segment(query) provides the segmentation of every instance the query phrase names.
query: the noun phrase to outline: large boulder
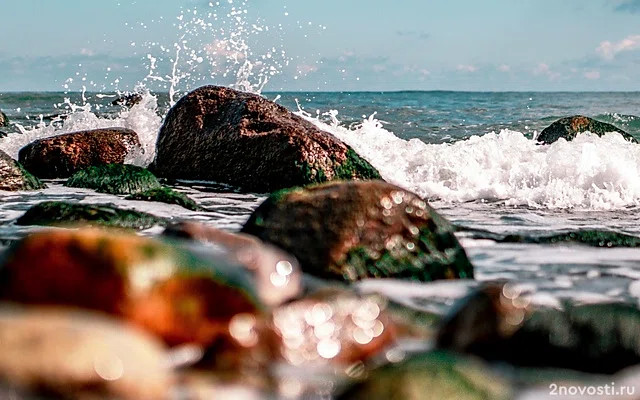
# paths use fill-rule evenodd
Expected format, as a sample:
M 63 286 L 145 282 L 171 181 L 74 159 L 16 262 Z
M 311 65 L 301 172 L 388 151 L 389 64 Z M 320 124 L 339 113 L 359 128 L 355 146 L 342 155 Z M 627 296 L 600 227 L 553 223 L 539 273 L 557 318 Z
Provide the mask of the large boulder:
M 29 173 L 16 161 L 11 158 L 8 154 L 0 150 L 0 190 L 10 191 L 25 190 L 32 190 L 41 189 L 47 187 L 40 180 Z
M 241 92 L 226 87 L 203 86 L 184 96 L 169 112 L 159 133 L 155 160 L 150 168 L 160 177 L 212 181 L 234 185 L 248 191 L 267 192 L 279 189 L 338 179 L 369 179 L 380 178 L 379 173 L 349 147 L 330 134 L 321 130 L 285 108 L 258 95 Z
M 554 142 L 561 138 L 571 141 L 580 133 L 587 131 L 600 136 L 610 132 L 618 132 L 627 140 L 634 143 L 639 142 L 631 135 L 613 125 L 595 120 L 591 118 L 579 115 L 569 117 L 561 118 L 543 130 L 535 140 L 543 144 L 549 144 Z
M 257 208 L 243 227 L 241 232 L 253 235 L 266 242 L 272 243 L 293 255 L 300 261 L 303 271 L 322 278 L 352 281 L 370 277 L 381 278 L 400 278 L 428 281 L 439 279 L 473 278 L 473 268 L 454 234 L 452 225 L 415 194 L 383 181 L 350 181 L 328 183 L 309 187 L 275 192 Z
M 133 130 L 122 128 L 109 128 L 69 133 L 38 140 L 22 148 L 19 152 L 19 160 L 28 171 L 41 178 L 67 178 L 77 171 L 96 165 L 107 164 L 123 164 L 129 155 L 130 159 L 135 153 L 143 151 L 138 136 Z

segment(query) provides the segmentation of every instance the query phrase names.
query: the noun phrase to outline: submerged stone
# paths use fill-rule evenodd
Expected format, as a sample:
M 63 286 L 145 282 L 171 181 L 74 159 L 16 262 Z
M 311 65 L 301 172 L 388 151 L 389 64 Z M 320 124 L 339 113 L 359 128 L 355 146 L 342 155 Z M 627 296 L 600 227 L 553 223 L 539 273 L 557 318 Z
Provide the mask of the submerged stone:
M 451 314 L 444 321 L 438 334 L 437 347 L 479 356 L 488 360 L 506 362 L 516 366 L 562 368 L 591 373 L 612 374 L 630 366 L 640 363 L 640 343 L 637 338 L 640 327 L 640 310 L 631 305 L 617 304 L 566 305 L 563 310 L 539 308 L 531 306 L 526 296 L 521 296 L 516 286 L 508 284 L 493 284 L 485 287 L 459 302 Z
M 513 391 L 508 381 L 494 373 L 490 372 L 486 366 L 476 360 L 472 360 L 451 353 L 440 351 L 414 355 L 405 360 L 383 366 L 369 373 L 367 378 L 362 382 L 357 384 L 338 397 L 339 400 L 382 400 L 390 399 L 413 400 L 438 400 L 445 399 L 468 400 L 505 400 L 513 398 Z
M 0 307 L 0 386 L 5 385 L 25 394 L 25 399 L 46 398 L 87 399 L 91 398 L 146 399 L 166 400 L 166 395 L 175 380 L 167 362 L 168 354 L 163 344 L 156 338 L 115 319 L 93 313 L 57 308 L 35 307 L 26 308 L 10 307 Z M 15 394 L 2 398 L 19 399 Z
M 92 189 L 102 193 L 117 194 L 129 194 L 156 189 L 163 188 L 156 177 L 149 171 L 144 168 L 133 165 L 125 164 L 105 164 L 103 165 L 93 166 L 75 173 L 66 181 L 65 186 L 71 187 Z
M 143 152 L 137 133 L 129 129 L 121 128 L 108 128 L 74 132 L 37 140 L 19 150 L 19 160 L 27 170 L 40 178 L 67 178 L 77 171 L 96 165 L 109 164 L 123 164 L 126 159 Z
M 142 101 L 142 95 L 138 93 L 124 93 L 120 95 L 110 103 L 115 106 L 118 105 L 125 107 L 132 107 Z
M 241 92 L 226 87 L 214 86 L 203 86 L 189 93 L 177 102 L 168 113 L 158 137 L 156 157 L 150 169 L 160 177 L 178 179 L 204 180 L 233 185 L 247 191 L 264 192 L 338 179 L 380 179 L 379 173 L 348 146 L 330 134 L 319 129 L 309 122 L 289 111 L 284 107 L 256 94 Z
M 137 200 L 159 202 L 178 205 L 190 210 L 195 211 L 204 210 L 197 203 L 186 195 L 175 190 L 165 187 L 161 187 L 159 188 L 155 188 L 133 193 L 124 198 L 127 200 Z
M 46 188 L 46 185 L 23 168 L 21 164 L 14 160 L 7 154 L 0 150 L 0 190 L 10 191 L 27 190 L 34 190 Z
M 549 144 L 554 142 L 561 138 L 571 141 L 580 133 L 588 131 L 599 136 L 603 135 L 610 132 L 619 132 L 626 140 L 635 143 L 639 143 L 633 136 L 613 125 L 595 120 L 591 118 L 579 115 L 561 118 L 543 130 L 535 140 L 543 144 Z
M 293 255 L 300 261 L 303 271 L 321 278 L 343 280 L 348 282 L 366 278 L 400 278 L 424 281 L 473 277 L 473 268 L 461 246 L 454 235 L 452 225 L 415 194 L 383 181 L 345 181 L 277 192 L 273 194 L 258 207 L 243 227 L 241 232 L 253 235 L 266 242 L 272 243 Z
M 262 309 L 250 282 L 240 268 L 219 257 L 201 257 L 190 251 L 146 237 L 105 230 L 84 229 L 80 230 L 49 230 L 31 234 L 10 247 L 0 268 L 0 299 L 17 303 L 72 306 L 101 311 L 121 317 L 159 336 L 168 344 L 196 343 L 206 347 L 216 344 L 222 355 L 224 349 L 250 348 L 255 346 L 260 336 Z
M 45 201 L 31 207 L 15 222 L 19 225 L 64 226 L 84 225 L 136 229 L 146 229 L 156 225 L 165 225 L 165 220 L 147 213 L 130 210 L 121 209 L 109 204 L 86 204 L 51 201 Z

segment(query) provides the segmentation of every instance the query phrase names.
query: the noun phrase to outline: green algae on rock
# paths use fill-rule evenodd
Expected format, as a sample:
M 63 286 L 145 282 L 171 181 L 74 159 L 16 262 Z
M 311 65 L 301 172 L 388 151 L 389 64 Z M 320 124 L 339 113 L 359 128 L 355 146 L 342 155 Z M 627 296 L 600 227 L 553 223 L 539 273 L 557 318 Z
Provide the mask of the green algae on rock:
M 278 246 L 296 257 L 300 262 L 304 272 L 326 279 L 353 281 L 369 277 L 383 278 L 388 277 L 428 281 L 439 279 L 473 278 L 473 268 L 453 233 L 452 225 L 415 194 L 383 181 L 343 181 L 275 192 L 257 208 L 242 229 L 242 233 L 247 233 Z
M 389 399 L 408 400 L 437 400 L 446 399 L 469 400 L 506 400 L 512 398 L 513 390 L 509 382 L 492 372 L 481 362 L 443 351 L 432 352 L 414 355 L 403 361 L 386 365 L 370 372 L 365 380 L 355 385 L 337 398 L 341 400 L 385 400 Z
M 166 220 L 147 213 L 130 210 L 121 209 L 109 204 L 86 204 L 52 201 L 47 201 L 36 204 L 29 209 L 15 222 L 19 225 L 63 226 L 82 225 L 124 228 L 131 229 L 146 229 L 156 225 L 166 225 Z
M 71 187 L 92 189 L 102 193 L 117 194 L 130 194 L 153 189 L 160 189 L 162 186 L 154 175 L 149 171 L 144 168 L 127 164 L 105 164 L 103 165 L 93 166 L 77 172 L 66 181 L 65 186 Z
M 14 160 L 6 153 L 0 150 L 0 190 L 10 191 L 27 190 L 34 190 L 46 188 L 46 185 L 37 178 L 24 169 L 20 163 Z
M 571 141 L 580 133 L 588 131 L 599 136 L 603 135 L 610 132 L 619 132 L 626 140 L 635 143 L 639 143 L 633 136 L 611 124 L 601 122 L 585 116 L 576 115 L 569 117 L 561 118 L 543 130 L 535 140 L 543 144 L 550 144 L 561 138 Z
M 126 200 L 137 200 L 159 202 L 178 205 L 193 211 L 198 211 L 203 209 L 193 200 L 184 194 L 175 190 L 165 187 L 161 187 L 159 188 L 154 188 L 131 194 L 125 197 Z

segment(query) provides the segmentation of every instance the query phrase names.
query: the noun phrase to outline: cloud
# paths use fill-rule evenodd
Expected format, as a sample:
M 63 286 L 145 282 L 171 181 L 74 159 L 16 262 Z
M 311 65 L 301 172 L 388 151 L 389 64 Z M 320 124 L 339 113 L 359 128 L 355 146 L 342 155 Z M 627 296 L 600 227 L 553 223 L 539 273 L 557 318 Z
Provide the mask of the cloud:
M 497 69 L 502 72 L 507 72 L 511 71 L 511 67 L 508 65 L 505 64 L 498 66 Z
M 592 71 L 587 71 L 582 75 L 586 78 L 591 80 L 598 79 L 601 77 L 600 72 L 596 70 L 590 70 Z
M 633 14 L 640 13 L 640 0 L 625 0 L 614 8 L 615 11 L 620 12 L 629 13 Z
M 472 73 L 476 72 L 478 69 L 476 66 L 472 65 L 468 65 L 459 64 L 456 68 L 457 71 Z
M 403 30 L 395 32 L 397 35 L 403 37 L 410 37 L 417 38 L 423 40 L 428 39 L 431 35 L 427 33 L 422 31 L 416 31 L 412 30 L 408 31 L 401 31 Z
M 532 71 L 533 75 L 538 76 L 546 76 L 550 79 L 553 80 L 558 78 L 562 75 L 561 74 L 552 70 L 548 64 L 544 63 L 539 63 Z
M 640 48 L 640 35 L 631 35 L 627 37 L 616 43 L 613 43 L 609 41 L 604 41 L 600 44 L 596 50 L 596 52 L 606 59 L 611 60 L 616 57 L 618 53 L 629 51 Z

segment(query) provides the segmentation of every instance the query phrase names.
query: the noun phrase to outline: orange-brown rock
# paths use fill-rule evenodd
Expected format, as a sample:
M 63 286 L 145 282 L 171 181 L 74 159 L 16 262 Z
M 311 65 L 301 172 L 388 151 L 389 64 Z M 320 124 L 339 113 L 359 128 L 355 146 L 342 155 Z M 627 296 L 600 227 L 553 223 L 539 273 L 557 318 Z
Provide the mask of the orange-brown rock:
M 137 134 L 133 130 L 122 128 L 106 128 L 93 130 L 74 132 L 37 140 L 22 148 L 19 152 L 19 161 L 29 172 L 40 178 L 67 178 L 77 171 L 85 169 L 91 166 L 106 164 L 123 164 L 129 155 L 131 159 L 135 153 L 143 151 Z
M 157 176 L 168 178 L 213 181 L 232 185 L 248 191 L 263 192 L 337 179 L 371 179 L 380 178 L 379 173 L 348 146 L 330 134 L 319 129 L 311 123 L 292 113 L 284 107 L 255 94 L 242 92 L 219 86 L 203 86 L 185 95 L 169 111 L 159 132 L 156 157 L 150 168 Z
M 257 208 L 243 227 L 241 232 L 253 235 L 286 251 L 298 259 L 304 272 L 326 279 L 343 280 L 349 282 L 365 278 L 398 278 L 428 281 L 439 279 L 473 278 L 473 268 L 455 236 L 453 226 L 416 194 L 382 181 L 344 181 L 275 192 Z
M 229 337 L 229 325 L 236 315 L 248 315 L 257 320 L 262 319 L 261 304 L 257 301 L 250 283 L 242 273 L 237 271 L 241 268 L 221 258 L 201 258 L 188 251 L 156 240 L 135 235 L 101 230 L 84 229 L 75 231 L 67 230 L 45 231 L 32 234 L 13 245 L 8 251 L 4 264 L 0 266 L 0 299 L 19 303 L 67 305 L 103 311 L 120 316 L 162 337 L 168 344 L 197 343 L 206 346 Z
M 94 313 L 42 307 L 28 307 L 24 308 L 0 306 L 0 386 L 9 386 L 28 395 L 45 395 L 49 398 L 88 399 L 104 398 L 161 400 L 169 398 L 173 377 L 168 361 L 168 355 L 164 346 L 157 338 L 114 319 Z
M 276 331 L 282 338 L 282 355 L 285 360 L 294 365 L 329 363 L 343 365 L 348 365 L 358 361 L 364 361 L 377 354 L 394 343 L 395 335 L 395 328 L 386 314 L 386 303 L 378 296 L 360 296 L 349 291 L 336 289 L 327 289 L 319 291 L 308 297 L 284 305 L 273 311 L 273 324 Z
M 276 306 L 299 296 L 302 291 L 302 275 L 296 259 L 292 256 L 272 246 L 263 243 L 253 236 L 228 232 L 200 223 L 184 221 L 169 226 L 163 234 L 170 237 L 190 239 L 218 247 L 224 252 L 231 262 L 244 266 L 252 275 L 257 293 L 262 303 L 268 306 Z

